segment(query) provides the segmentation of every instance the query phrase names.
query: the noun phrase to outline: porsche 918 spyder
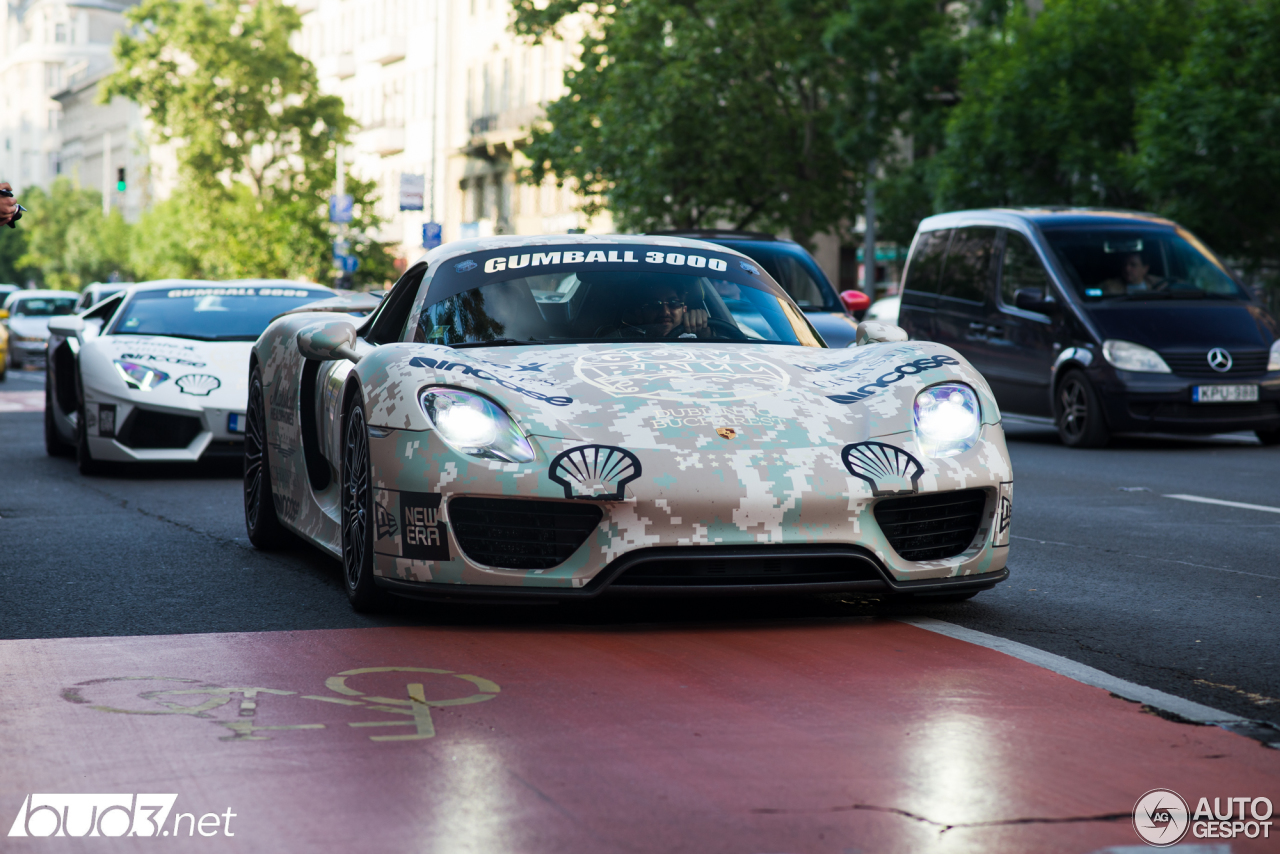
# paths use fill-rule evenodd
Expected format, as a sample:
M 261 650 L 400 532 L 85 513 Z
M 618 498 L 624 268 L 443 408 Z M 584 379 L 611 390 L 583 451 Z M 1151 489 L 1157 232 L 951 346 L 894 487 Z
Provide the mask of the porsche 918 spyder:
M 244 491 L 248 537 L 259 548 L 282 547 L 295 534 L 341 561 L 346 592 L 356 609 L 376 608 L 388 593 L 428 599 L 570 600 L 610 593 L 644 594 L 839 591 L 966 598 L 1005 579 L 1013 478 L 998 411 L 985 380 L 950 348 L 911 340 L 897 327 L 864 321 L 852 349 L 828 349 L 798 307 L 757 263 L 730 248 L 678 237 L 555 235 L 481 238 L 444 244 L 411 267 L 364 322 L 299 310 L 272 323 L 254 345 L 250 360 Z
M 320 286 L 273 280 L 204 281 L 168 280 L 130 285 L 80 314 L 51 319 L 46 378 L 45 437 L 49 454 L 75 453 L 82 473 L 94 473 L 102 462 L 192 462 L 217 456 L 240 456 L 243 451 L 249 349 L 273 317 L 304 304 L 332 298 L 332 290 Z

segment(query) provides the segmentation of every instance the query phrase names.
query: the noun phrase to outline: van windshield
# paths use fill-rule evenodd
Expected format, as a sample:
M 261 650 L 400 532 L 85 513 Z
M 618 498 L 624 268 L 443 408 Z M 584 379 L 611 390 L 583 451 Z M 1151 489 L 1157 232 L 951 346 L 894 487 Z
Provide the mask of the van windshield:
M 1212 254 L 1190 234 L 1181 230 L 1116 228 L 1112 229 L 1077 229 L 1045 230 L 1045 237 L 1060 261 L 1078 295 L 1087 302 L 1130 300 L 1135 301 L 1155 301 L 1171 299 L 1219 299 L 1248 300 L 1249 296 Z

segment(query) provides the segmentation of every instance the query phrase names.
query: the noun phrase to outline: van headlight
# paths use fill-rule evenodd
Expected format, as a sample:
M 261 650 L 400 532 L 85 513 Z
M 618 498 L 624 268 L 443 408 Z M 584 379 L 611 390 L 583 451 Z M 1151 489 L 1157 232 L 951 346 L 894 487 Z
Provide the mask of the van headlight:
M 1105 360 L 1118 369 L 1137 372 L 1170 373 L 1170 368 L 1156 351 L 1138 344 L 1121 340 L 1106 340 L 1102 349 Z
M 917 440 L 921 451 L 928 456 L 937 458 L 954 456 L 970 449 L 976 444 L 981 429 L 981 410 L 976 394 L 967 384 L 945 383 L 925 388 L 917 394 L 914 404 L 914 423 Z
M 530 462 L 536 457 L 528 440 L 518 426 L 499 405 L 480 395 L 456 389 L 435 387 L 422 390 L 419 397 L 421 407 L 434 428 L 448 445 L 458 452 L 479 458 L 507 462 Z
M 1267 369 L 1269 371 L 1280 371 L 1280 339 L 1278 339 L 1271 345 Z

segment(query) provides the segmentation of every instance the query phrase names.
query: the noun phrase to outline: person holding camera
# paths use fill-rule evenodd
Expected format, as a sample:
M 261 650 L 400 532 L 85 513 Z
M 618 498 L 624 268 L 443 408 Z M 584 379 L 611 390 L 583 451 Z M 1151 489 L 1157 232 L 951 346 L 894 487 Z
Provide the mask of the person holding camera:
M 6 182 L 0 182 L 0 226 L 11 225 L 19 218 L 21 209 L 13 196 L 11 185 Z

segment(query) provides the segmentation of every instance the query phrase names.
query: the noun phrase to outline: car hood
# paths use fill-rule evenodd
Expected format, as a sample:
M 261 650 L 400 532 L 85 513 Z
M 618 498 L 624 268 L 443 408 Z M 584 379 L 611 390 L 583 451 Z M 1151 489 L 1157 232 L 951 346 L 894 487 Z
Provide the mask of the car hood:
M 1000 415 L 985 380 L 952 349 L 932 342 L 896 342 L 839 350 L 751 344 L 605 344 L 455 349 L 430 345 L 395 344 L 376 348 L 357 365 L 373 425 L 418 430 L 429 428 L 416 397 L 424 386 L 438 384 L 472 389 L 501 401 L 530 436 L 692 453 L 725 438 L 737 439 L 735 447 L 772 448 L 780 452 L 779 465 L 805 450 L 912 431 L 914 395 L 924 386 L 949 380 L 967 383 L 979 393 L 985 423 L 998 423 Z
M 246 341 L 209 342 L 160 336 L 107 335 L 86 341 L 81 349 L 80 362 L 85 382 L 115 396 L 129 395 L 139 402 L 144 400 L 152 404 L 189 409 L 206 407 L 244 410 L 247 399 L 249 355 L 254 342 Z M 149 390 L 130 389 L 113 365 L 116 360 L 142 365 L 167 374 L 169 378 Z
M 1104 338 L 1127 340 L 1153 349 L 1230 347 L 1267 349 L 1277 337 L 1276 321 L 1264 309 L 1247 303 L 1206 300 L 1161 302 L 1149 301 L 1140 302 L 1122 301 L 1089 306 L 1087 310 Z
M 842 312 L 827 312 L 806 312 L 804 316 L 815 328 L 829 347 L 834 349 L 845 348 L 856 339 L 857 323 L 854 319 Z
M 8 325 L 11 333 L 18 336 L 48 338 L 48 324 L 50 317 L 32 317 L 18 316 L 9 318 Z

